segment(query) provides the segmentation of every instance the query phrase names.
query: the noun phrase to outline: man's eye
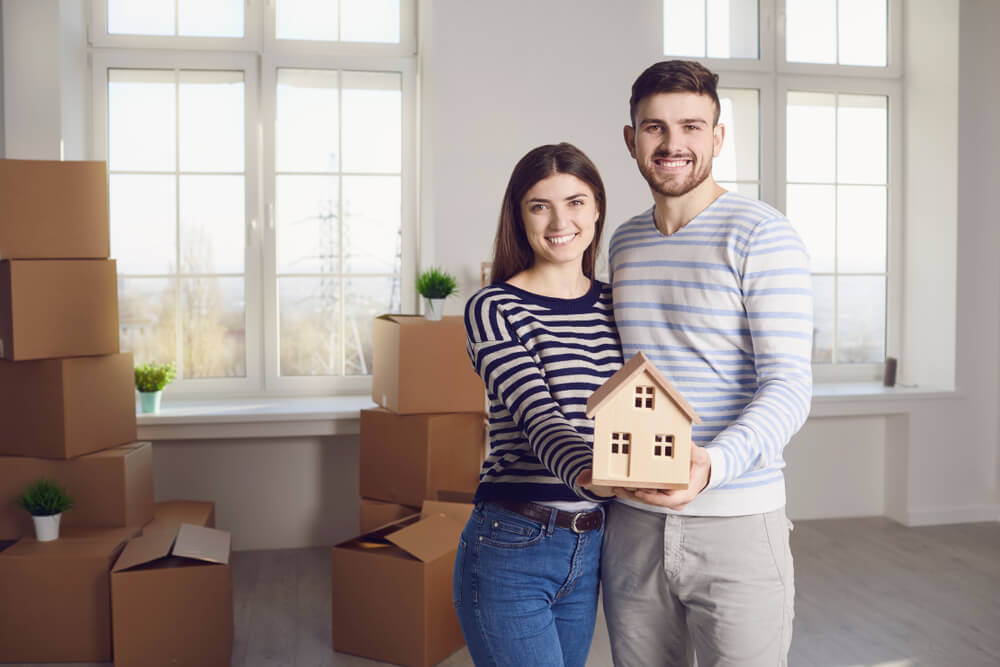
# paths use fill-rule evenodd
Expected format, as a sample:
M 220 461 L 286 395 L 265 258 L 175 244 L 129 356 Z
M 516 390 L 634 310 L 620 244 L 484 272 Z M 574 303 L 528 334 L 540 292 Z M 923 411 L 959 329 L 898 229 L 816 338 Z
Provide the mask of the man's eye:
M 691 131 L 700 129 L 699 126 L 695 125 L 687 125 L 686 128 L 687 130 Z

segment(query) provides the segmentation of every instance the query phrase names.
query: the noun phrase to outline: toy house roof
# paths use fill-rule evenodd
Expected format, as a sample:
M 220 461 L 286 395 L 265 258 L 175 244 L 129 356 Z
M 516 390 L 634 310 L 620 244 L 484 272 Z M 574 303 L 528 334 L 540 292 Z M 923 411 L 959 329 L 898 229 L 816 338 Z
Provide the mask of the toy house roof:
M 636 354 L 625 364 L 596 391 L 591 396 L 587 403 L 586 414 L 588 418 L 592 418 L 599 408 L 634 378 L 645 371 L 650 377 L 671 399 L 686 415 L 694 423 L 701 423 L 699 416 L 672 383 L 662 375 L 653 363 L 641 351 Z

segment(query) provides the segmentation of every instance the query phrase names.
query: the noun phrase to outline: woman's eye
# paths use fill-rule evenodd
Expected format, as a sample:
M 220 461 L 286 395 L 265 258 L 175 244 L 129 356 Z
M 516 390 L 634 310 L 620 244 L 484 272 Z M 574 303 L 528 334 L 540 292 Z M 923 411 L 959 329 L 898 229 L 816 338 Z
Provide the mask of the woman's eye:
M 540 211 L 544 209 L 544 205 L 542 204 L 535 204 L 531 206 L 529 210 L 534 213 L 540 212 Z
M 581 206 L 585 203 L 581 200 L 577 199 L 570 201 L 570 205 L 573 206 Z

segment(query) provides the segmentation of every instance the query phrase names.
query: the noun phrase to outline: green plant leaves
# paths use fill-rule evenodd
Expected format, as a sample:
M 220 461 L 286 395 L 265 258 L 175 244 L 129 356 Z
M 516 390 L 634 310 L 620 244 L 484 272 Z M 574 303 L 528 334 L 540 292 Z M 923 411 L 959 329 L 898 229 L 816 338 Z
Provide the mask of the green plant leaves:
M 17 504 L 34 516 L 48 516 L 58 514 L 71 509 L 75 502 L 73 498 L 67 494 L 63 486 L 51 480 L 42 478 L 30 485 L 17 499 Z
M 417 279 L 416 288 L 419 294 L 424 297 L 434 299 L 447 297 L 457 291 L 457 283 L 454 276 L 436 267 L 432 267 L 421 273 Z

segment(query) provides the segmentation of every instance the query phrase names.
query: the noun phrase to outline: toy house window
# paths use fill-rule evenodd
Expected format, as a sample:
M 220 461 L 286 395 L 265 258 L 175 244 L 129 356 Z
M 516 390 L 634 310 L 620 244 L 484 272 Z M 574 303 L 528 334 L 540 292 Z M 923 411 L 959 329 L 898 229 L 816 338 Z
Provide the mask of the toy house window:
M 673 457 L 673 450 L 674 436 L 663 434 L 656 434 L 654 437 L 654 456 L 660 456 Z
M 630 433 L 611 433 L 611 454 L 629 454 L 631 435 Z
M 637 385 L 635 389 L 634 407 L 641 408 L 653 409 L 654 405 L 654 388 L 651 386 Z

